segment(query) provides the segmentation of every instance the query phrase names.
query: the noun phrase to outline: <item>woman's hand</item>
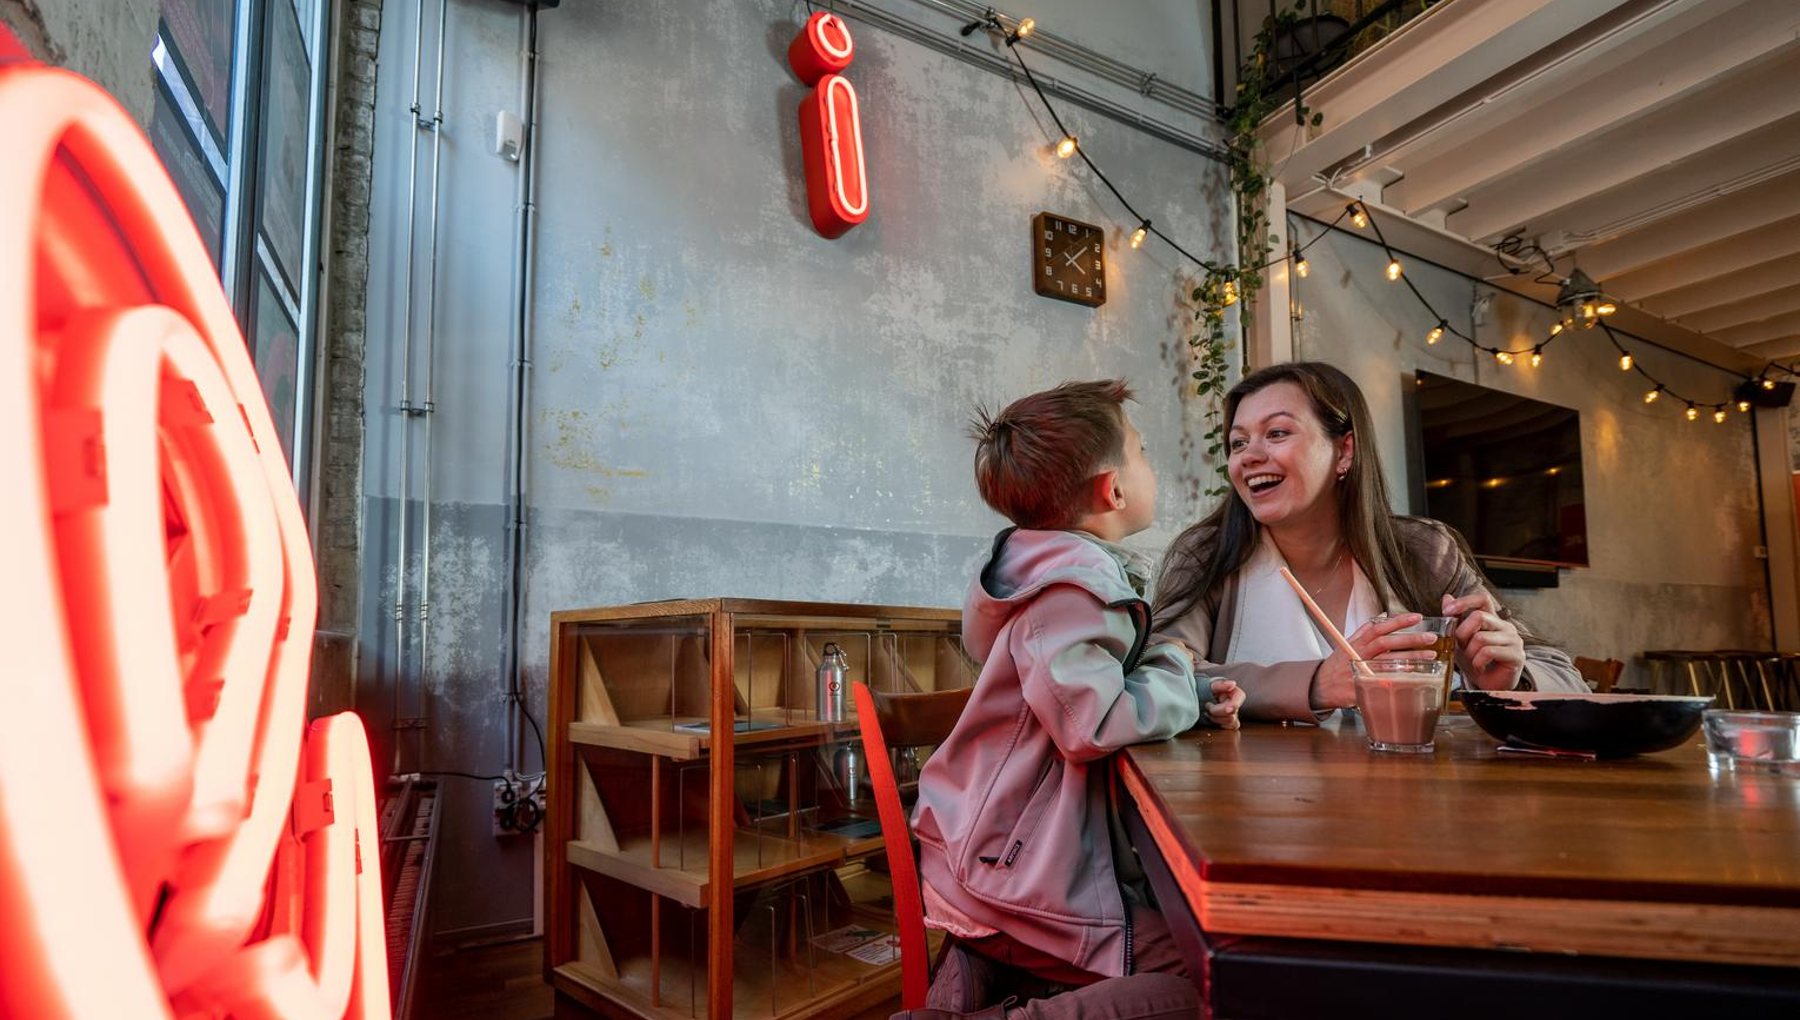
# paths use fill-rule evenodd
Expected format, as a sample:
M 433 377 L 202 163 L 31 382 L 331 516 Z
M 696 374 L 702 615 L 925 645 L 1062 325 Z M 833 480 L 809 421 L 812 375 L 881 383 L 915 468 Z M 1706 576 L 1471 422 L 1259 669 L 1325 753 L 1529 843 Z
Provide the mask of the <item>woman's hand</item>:
M 1514 624 L 1498 616 L 1498 606 L 1488 592 L 1481 590 L 1459 599 L 1444 595 L 1442 615 L 1461 618 L 1454 629 L 1457 665 L 1469 684 L 1485 690 L 1513 690 L 1518 686 L 1526 660 L 1523 640 Z
M 1202 718 L 1205 723 L 1218 728 L 1236 730 L 1242 726 L 1238 713 L 1246 698 L 1246 694 L 1233 679 L 1213 679 L 1210 686 L 1212 700 L 1205 704 Z
M 1366 660 L 1412 653 L 1433 646 L 1437 639 L 1435 635 L 1422 632 L 1396 633 L 1403 628 L 1417 624 L 1423 619 L 1419 613 L 1407 613 L 1369 621 L 1347 638 L 1361 659 Z M 1311 704 L 1316 711 L 1352 707 L 1355 703 L 1353 670 L 1349 658 L 1338 649 L 1323 661 L 1314 675 L 1311 694 Z

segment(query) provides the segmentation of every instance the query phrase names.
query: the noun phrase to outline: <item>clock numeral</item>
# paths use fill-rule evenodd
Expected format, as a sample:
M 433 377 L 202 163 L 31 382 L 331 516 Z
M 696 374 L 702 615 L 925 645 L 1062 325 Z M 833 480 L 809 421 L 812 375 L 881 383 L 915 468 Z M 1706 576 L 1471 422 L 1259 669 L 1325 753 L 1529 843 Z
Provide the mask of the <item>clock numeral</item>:
M 1053 270 L 1051 266 L 1046 265 L 1044 268 L 1044 275 L 1048 277 L 1053 275 Z
M 1052 249 L 1047 245 L 1043 250 L 1045 260 L 1052 258 Z
M 1066 290 L 1064 281 L 1060 280 L 1056 281 L 1059 291 Z
M 1077 225 L 1072 222 L 1066 223 L 1067 231 L 1070 235 L 1078 235 Z
M 1085 290 L 1085 296 L 1089 297 L 1093 297 L 1093 288 L 1088 286 Z
M 1095 259 L 1093 266 L 1096 271 L 1102 269 L 1102 263 L 1100 259 Z
M 1053 240 L 1055 235 L 1053 230 L 1046 229 L 1044 232 L 1044 240 L 1048 241 Z

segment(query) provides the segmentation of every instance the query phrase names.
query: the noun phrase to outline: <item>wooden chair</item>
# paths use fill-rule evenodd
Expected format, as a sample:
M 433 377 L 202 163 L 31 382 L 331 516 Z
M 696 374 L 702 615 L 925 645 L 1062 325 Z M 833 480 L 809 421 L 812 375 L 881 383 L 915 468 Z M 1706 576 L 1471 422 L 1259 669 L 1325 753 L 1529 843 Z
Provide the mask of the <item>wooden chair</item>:
M 853 684 L 853 696 L 889 864 L 901 956 L 902 983 L 901 1008 L 907 1010 L 923 1008 L 930 982 L 930 963 L 925 935 L 921 890 L 908 816 L 892 766 L 891 750 L 941 744 L 949 735 L 973 691 L 967 688 L 912 694 L 877 693 L 861 682 Z
M 1582 678 L 1592 685 L 1596 693 L 1607 693 L 1611 691 L 1622 674 L 1625 665 L 1621 660 L 1611 659 L 1596 659 L 1576 656 L 1574 663 Z

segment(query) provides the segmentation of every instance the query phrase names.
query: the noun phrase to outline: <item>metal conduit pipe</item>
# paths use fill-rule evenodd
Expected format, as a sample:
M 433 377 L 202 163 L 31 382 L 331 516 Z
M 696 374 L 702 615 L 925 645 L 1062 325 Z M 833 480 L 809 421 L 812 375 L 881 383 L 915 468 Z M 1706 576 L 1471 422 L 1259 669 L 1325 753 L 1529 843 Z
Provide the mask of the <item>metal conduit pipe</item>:
M 517 189 L 517 226 L 511 291 L 514 301 L 512 383 L 509 399 L 508 491 L 505 660 L 503 680 L 508 707 L 508 767 L 517 771 L 523 755 L 521 652 L 526 544 L 525 500 L 528 486 L 531 344 L 531 295 L 535 271 L 536 149 L 539 81 L 538 8 L 534 3 L 526 9 L 526 46 L 522 54 L 521 90 L 523 133 Z
M 1100 78 L 1131 89 L 1148 98 L 1185 113 L 1206 118 L 1216 118 L 1218 114 L 1216 101 L 1190 89 L 1164 81 L 1155 73 L 1142 70 L 1042 28 L 1036 28 L 1020 45 Z M 1001 12 L 989 5 L 968 0 L 912 0 L 917 5 L 951 14 L 967 22 L 983 19 L 992 11 L 1007 31 L 1016 29 L 1021 19 Z
M 405 616 L 411 461 L 410 439 L 411 409 L 410 396 L 414 236 L 416 225 L 416 191 L 423 36 L 423 0 L 415 0 L 414 23 L 415 47 L 412 76 L 412 97 L 408 112 L 410 147 L 404 261 L 404 287 L 406 294 L 401 325 L 402 347 L 399 390 L 400 474 L 395 572 L 393 695 L 393 773 L 404 772 L 400 735 L 403 719 L 403 687 L 405 676 Z
M 414 716 L 421 719 L 426 715 L 425 675 L 428 668 L 434 461 L 433 456 L 435 355 L 435 313 L 438 272 L 438 238 L 439 228 L 444 69 L 447 38 L 447 0 L 440 0 L 438 23 L 434 94 L 434 113 L 431 120 L 432 142 L 428 245 L 429 269 L 425 313 L 426 318 L 424 359 L 425 383 L 422 409 L 424 433 L 422 448 L 424 478 L 421 493 L 420 554 L 421 558 L 414 690 L 417 702 Z
M 1005 55 L 969 45 L 955 30 L 946 32 L 918 20 L 893 13 L 866 0 L 833 0 L 832 9 L 838 14 L 855 19 L 1013 81 L 1023 83 L 1025 79 L 1015 64 Z M 1224 142 L 1152 116 L 1041 71 L 1033 71 L 1038 84 L 1048 95 L 1053 95 L 1166 142 L 1224 164 L 1228 159 Z M 946 13 L 958 13 L 948 6 L 949 0 L 914 0 L 919 3 L 942 4 Z M 1222 136 L 1223 130 L 1209 114 L 1204 120 L 1214 127 L 1213 133 Z M 1168 105 L 1166 96 L 1145 92 L 1148 98 Z M 1143 80 L 1144 74 L 1135 72 L 1134 83 Z

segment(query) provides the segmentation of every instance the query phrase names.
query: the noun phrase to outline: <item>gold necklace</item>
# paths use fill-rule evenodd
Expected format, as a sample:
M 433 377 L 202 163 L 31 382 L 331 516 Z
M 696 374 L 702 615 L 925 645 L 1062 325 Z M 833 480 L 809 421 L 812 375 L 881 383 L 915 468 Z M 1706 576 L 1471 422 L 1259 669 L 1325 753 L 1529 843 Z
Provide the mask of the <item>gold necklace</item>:
M 1334 582 L 1338 571 L 1347 555 L 1347 548 L 1341 552 L 1338 560 L 1334 562 L 1330 569 L 1327 579 L 1315 588 L 1311 589 L 1310 594 L 1316 597 L 1320 595 L 1324 589 Z

